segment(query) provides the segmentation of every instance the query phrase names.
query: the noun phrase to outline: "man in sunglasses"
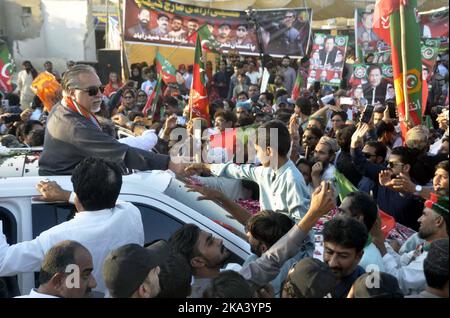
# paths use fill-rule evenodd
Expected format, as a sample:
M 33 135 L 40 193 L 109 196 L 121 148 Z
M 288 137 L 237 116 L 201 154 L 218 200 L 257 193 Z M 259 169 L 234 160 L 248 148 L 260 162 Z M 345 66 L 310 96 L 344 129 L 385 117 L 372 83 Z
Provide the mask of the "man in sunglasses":
M 94 69 L 90 66 L 80 64 L 65 73 L 62 81 L 63 95 L 62 101 L 54 106 L 48 118 L 45 136 L 44 148 L 39 161 L 39 175 L 70 175 L 77 164 L 87 157 L 98 157 L 108 159 L 119 164 L 123 169 L 152 170 L 163 170 L 170 169 L 182 173 L 182 164 L 175 164 L 168 156 L 156 154 L 128 146 L 119 142 L 102 131 L 94 114 L 100 110 L 102 95 L 100 90 L 101 82 Z
M 369 128 L 368 124 L 362 124 L 355 132 L 352 137 L 350 149 L 351 154 L 357 169 L 363 172 L 365 176 L 378 185 L 374 191 L 374 197 L 377 201 L 378 207 L 383 211 L 394 217 L 397 222 L 413 229 L 417 231 L 419 227 L 417 220 L 421 215 L 423 208 L 423 199 L 410 193 L 400 193 L 394 189 L 395 179 L 402 175 L 411 178 L 411 169 L 416 159 L 409 148 L 403 147 L 399 147 L 393 148 L 387 159 L 388 164 L 386 169 L 383 165 L 374 163 L 367 159 L 361 150 L 362 141 Z

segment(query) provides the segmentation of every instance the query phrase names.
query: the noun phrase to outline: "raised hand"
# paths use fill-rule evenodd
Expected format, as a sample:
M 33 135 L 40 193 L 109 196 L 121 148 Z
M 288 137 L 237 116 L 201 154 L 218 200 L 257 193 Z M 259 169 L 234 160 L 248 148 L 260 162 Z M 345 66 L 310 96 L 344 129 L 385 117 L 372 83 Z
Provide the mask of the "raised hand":
M 379 184 L 383 186 L 392 188 L 394 184 L 392 178 L 392 172 L 389 170 L 384 170 L 379 173 Z

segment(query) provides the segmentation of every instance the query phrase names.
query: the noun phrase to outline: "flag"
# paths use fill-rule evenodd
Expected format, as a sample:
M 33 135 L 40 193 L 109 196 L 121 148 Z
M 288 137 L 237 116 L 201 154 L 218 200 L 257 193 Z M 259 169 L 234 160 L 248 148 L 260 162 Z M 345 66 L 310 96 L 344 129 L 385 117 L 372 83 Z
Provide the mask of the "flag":
M 53 106 L 61 100 L 62 94 L 62 87 L 56 79 L 54 75 L 46 71 L 44 71 L 37 76 L 33 81 L 31 85 L 31 89 L 39 98 L 42 102 L 46 111 L 50 112 Z
M 341 173 L 337 170 L 335 170 L 335 185 L 336 185 L 340 200 L 342 202 L 345 197 L 350 193 L 353 192 L 358 191 L 358 189 Z
M 6 44 L 6 43 L 0 40 L 0 91 L 7 93 L 11 92 L 13 90 L 12 83 L 12 76 L 14 68 L 14 63 L 13 65 L 12 57 Z
M 174 66 L 158 52 L 156 55 L 156 67 L 158 74 L 160 74 L 164 83 L 168 85 L 170 83 L 176 83 L 176 72 L 177 72 Z
M 148 111 L 151 110 L 151 114 L 154 115 L 159 97 L 161 93 L 161 86 L 162 76 L 158 76 L 157 84 L 148 98 L 146 103 L 142 111 L 143 115 L 148 117 Z
M 203 24 L 197 31 L 198 36 L 200 37 L 202 49 L 203 49 L 208 52 L 214 53 L 221 54 L 222 52 L 220 48 L 221 46 L 219 42 L 218 42 L 210 31 L 207 25 Z
M 396 101 L 403 138 L 405 139 L 408 128 L 408 124 L 419 125 L 422 123 L 422 71 L 420 31 L 417 8 L 417 0 L 378 0 L 375 7 L 374 21 L 373 25 L 375 34 L 376 33 L 391 46 L 392 52 L 392 62 L 394 77 L 394 84 L 396 96 Z M 405 30 L 402 30 L 400 19 L 400 6 L 404 5 L 404 10 Z M 405 96 L 403 86 L 403 82 L 404 72 L 406 72 L 406 79 L 407 93 L 409 105 L 405 105 Z M 405 123 L 406 111 L 408 111 L 410 119 L 409 123 Z M 402 32 L 406 33 L 405 43 L 402 42 Z M 405 55 L 406 65 L 403 65 L 403 54 Z M 406 47 L 406 52 L 402 52 L 402 45 Z M 389 29 L 389 36 L 386 34 Z
M 196 42 L 195 54 L 192 81 L 189 98 L 189 109 L 191 114 L 191 118 L 203 118 L 207 120 L 209 127 L 210 123 L 209 106 L 207 92 L 206 88 L 205 73 L 205 67 L 202 55 L 202 51 L 200 37 L 197 37 Z
M 291 98 L 291 100 L 292 98 L 295 102 L 300 95 L 300 91 L 302 86 L 302 77 L 300 69 L 299 69 L 297 73 L 297 74 L 294 86 L 292 91 Z

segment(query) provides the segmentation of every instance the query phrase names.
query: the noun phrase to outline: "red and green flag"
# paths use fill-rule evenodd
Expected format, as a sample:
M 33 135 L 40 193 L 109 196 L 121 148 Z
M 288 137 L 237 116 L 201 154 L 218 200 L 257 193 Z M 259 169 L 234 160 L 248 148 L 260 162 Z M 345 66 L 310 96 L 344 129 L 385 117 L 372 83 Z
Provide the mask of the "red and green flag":
M 142 110 L 142 114 L 143 112 L 144 116 L 148 116 L 148 112 L 150 111 L 152 115 L 154 115 L 159 98 L 161 94 L 162 78 L 162 76 L 158 76 L 157 84 L 148 98 L 146 103 L 143 109 Z
M 160 74 L 165 84 L 167 85 L 170 83 L 176 83 L 176 75 L 177 71 L 173 65 L 163 56 L 158 52 L 157 51 L 156 58 L 156 67 L 158 74 Z
M 220 44 L 215 38 L 211 32 L 208 27 L 208 25 L 204 24 L 197 31 L 198 36 L 200 37 L 202 49 L 203 49 L 208 52 L 220 54 L 222 53 Z
M 0 40 L 0 91 L 7 93 L 11 92 L 13 90 L 12 83 L 12 76 L 14 68 L 13 60 L 6 43 Z
M 195 54 L 193 71 L 192 84 L 190 91 L 189 102 L 189 106 L 191 118 L 203 118 L 207 120 L 209 127 L 210 123 L 209 107 L 208 96 L 206 87 L 205 72 L 205 68 L 204 57 L 203 59 L 200 37 L 197 37 L 196 42 Z
M 302 75 L 300 69 L 299 69 L 297 73 L 297 74 L 294 86 L 292 91 L 291 98 L 291 100 L 292 98 L 295 102 L 300 95 L 300 92 L 302 85 L 303 80 Z
M 377 0 L 375 7 L 373 29 L 386 43 L 390 44 L 392 51 L 392 62 L 394 77 L 394 84 L 396 96 L 396 100 L 403 137 L 405 138 L 408 129 L 408 125 L 405 121 L 408 112 L 410 125 L 420 125 L 422 121 L 422 74 L 421 45 L 420 36 L 421 32 L 418 19 L 417 0 Z M 400 10 L 401 5 L 404 9 L 404 28 L 402 30 Z M 404 73 L 406 73 L 406 77 L 407 94 L 404 93 L 403 82 Z M 405 95 L 407 95 L 409 105 L 405 105 Z M 406 34 L 404 43 L 402 37 L 402 31 Z M 402 52 L 402 46 L 405 46 L 405 52 Z

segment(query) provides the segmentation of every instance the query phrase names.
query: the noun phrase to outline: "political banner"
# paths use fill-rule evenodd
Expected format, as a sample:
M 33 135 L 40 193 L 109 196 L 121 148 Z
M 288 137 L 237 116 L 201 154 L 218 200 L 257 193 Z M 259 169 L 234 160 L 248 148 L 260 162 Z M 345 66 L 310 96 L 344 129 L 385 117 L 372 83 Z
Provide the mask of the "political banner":
M 126 0 L 124 15 L 124 37 L 126 42 L 135 42 L 153 45 L 191 48 L 195 48 L 196 32 L 202 25 L 206 25 L 211 33 L 220 44 L 220 50 L 225 53 L 231 50 L 235 50 L 244 55 L 260 55 L 260 43 L 263 53 L 278 57 L 289 55 L 293 57 L 304 56 L 308 49 L 311 28 L 312 10 L 308 8 L 301 8 L 270 10 L 255 10 L 249 15 L 243 11 L 236 11 L 199 7 L 167 1 L 145 0 Z M 260 35 L 259 40 L 256 34 Z
M 378 64 L 366 65 L 368 64 L 354 64 L 352 76 L 350 80 L 350 83 L 353 89 L 353 97 L 360 99 L 365 98 L 368 104 L 384 103 L 387 99 L 395 99 L 395 90 L 393 84 L 393 72 L 392 65 Z
M 308 71 L 307 85 L 308 89 L 315 81 L 320 81 L 322 85 L 339 86 L 341 81 L 343 66 L 344 64 L 348 40 L 348 36 L 332 36 L 319 33 L 315 33 L 311 54 L 309 72 Z
M 440 38 L 444 42 L 448 44 L 449 32 L 449 7 L 441 9 L 420 13 L 419 12 L 422 36 L 422 37 L 427 38 Z
M 390 50 L 389 45 L 379 38 L 377 34 L 374 33 L 373 28 L 373 18 L 374 12 L 361 9 L 355 9 L 355 45 L 356 55 L 359 61 L 363 62 L 365 56 L 370 53 L 377 54 Z

